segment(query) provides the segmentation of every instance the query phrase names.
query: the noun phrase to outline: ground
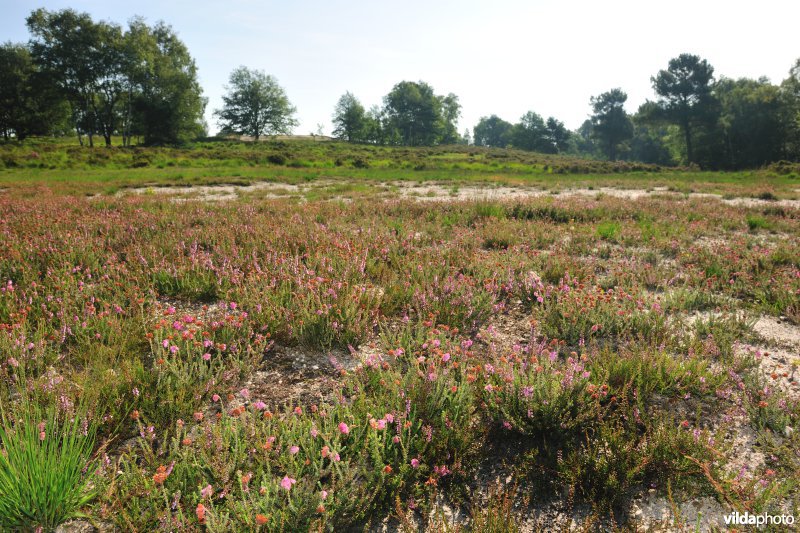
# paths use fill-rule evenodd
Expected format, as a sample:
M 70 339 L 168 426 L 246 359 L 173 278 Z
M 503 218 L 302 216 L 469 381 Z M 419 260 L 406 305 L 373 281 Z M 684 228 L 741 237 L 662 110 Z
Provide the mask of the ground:
M 456 161 L 507 157 L 499 152 L 366 152 L 341 156 L 367 158 L 355 167 L 318 165 L 303 176 L 284 166 L 256 166 L 225 179 L 221 165 L 206 172 L 188 163 L 178 180 L 159 170 L 13 168 L 0 173 L 0 276 L 0 398 L 5 404 L 2 441 L 28 426 L 32 447 L 69 433 L 71 420 L 92 450 L 73 452 L 81 468 L 62 493 L 89 496 L 73 507 L 90 517 L 60 526 L 64 530 L 324 530 L 343 528 L 360 531 L 723 530 L 729 512 L 798 516 L 800 381 L 800 188 L 793 177 L 765 172 L 742 175 L 596 167 L 607 173 L 583 174 L 579 163 L 549 159 L 544 166 L 523 158 L 506 167 L 456 168 Z M 403 170 L 404 157 L 432 170 Z M 557 167 L 577 166 L 577 173 L 553 175 Z M 312 150 L 343 150 L 331 142 Z M 377 161 L 397 161 L 377 170 Z

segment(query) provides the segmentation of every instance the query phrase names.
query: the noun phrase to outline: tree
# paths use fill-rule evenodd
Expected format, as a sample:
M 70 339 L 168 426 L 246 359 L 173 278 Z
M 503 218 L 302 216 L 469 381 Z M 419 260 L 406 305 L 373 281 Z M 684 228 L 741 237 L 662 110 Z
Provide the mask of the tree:
M 698 122 L 707 121 L 712 97 L 713 67 L 698 56 L 684 53 L 678 57 L 671 59 L 666 70 L 662 70 L 655 76 L 650 78 L 654 89 L 660 99 L 658 103 L 666 119 L 678 125 L 683 132 L 686 151 L 686 158 L 689 163 L 696 163 L 694 144 L 694 130 Z
M 415 146 L 429 146 L 439 144 L 456 142 L 458 138 L 456 123 L 460 114 L 460 105 L 456 96 L 451 93 L 446 96 L 437 96 L 430 85 L 424 82 L 414 82 L 404 81 L 395 85 L 391 91 L 384 97 L 383 124 L 386 129 L 385 138 L 404 145 Z
M 790 69 L 788 78 L 781 83 L 781 93 L 785 117 L 786 129 L 785 150 L 787 157 L 796 160 L 800 159 L 800 59 L 797 59 L 792 68 Z
M 459 144 L 466 145 L 468 145 L 467 146 L 472 144 L 472 136 L 470 131 L 468 127 L 464 131 L 459 142 Z
M 30 46 L 36 63 L 55 80 L 72 107 L 74 124 L 80 136 L 81 129 L 88 134 L 91 146 L 94 133 L 99 133 L 103 136 L 106 146 L 110 146 L 112 136 L 117 130 L 119 111 L 129 85 L 126 55 L 122 28 L 116 24 L 104 22 L 95 23 L 87 13 L 78 13 L 70 9 L 50 12 L 42 8 L 35 11 L 25 20 L 32 35 Z
M 636 113 L 632 118 L 634 125 L 634 135 L 630 142 L 630 151 L 627 155 L 627 159 L 647 163 L 668 166 L 676 165 L 676 159 L 670 147 L 672 138 L 677 127 L 652 121 L 652 114 L 657 106 L 652 102 L 646 102 L 640 106 Z
M 503 120 L 496 115 L 492 115 L 489 117 L 482 117 L 473 130 L 474 145 L 478 146 L 497 147 L 507 147 L 510 141 L 512 126 L 509 122 Z
M 145 145 L 179 144 L 197 137 L 204 133 L 203 115 L 207 101 L 202 95 L 202 89 L 199 84 L 196 65 L 187 48 L 170 26 L 160 22 L 150 29 L 141 19 L 134 19 L 125 37 L 130 76 L 127 105 L 123 114 L 123 130 L 124 144 L 129 143 L 131 134 L 135 132 L 143 134 Z
M 223 96 L 223 108 L 215 111 L 222 132 L 252 136 L 257 141 L 261 135 L 290 134 L 297 121 L 292 117 L 296 111 L 274 77 L 258 70 L 251 70 L 242 65 L 231 73 L 228 86 L 226 86 L 227 94 Z
M 598 140 L 603 151 L 609 160 L 613 161 L 617 159 L 619 144 L 633 137 L 633 123 L 623 107 L 628 95 L 619 88 L 615 88 L 596 97 L 592 97 L 590 101 L 593 111 L 591 118 L 593 137 Z
M 461 114 L 461 106 L 456 95 L 451 93 L 443 97 L 439 97 L 441 105 L 440 134 L 436 144 L 455 144 L 459 142 L 460 138 L 457 129 L 457 124 Z
M 549 151 L 550 146 L 547 139 L 546 125 L 542 117 L 533 111 L 529 111 L 520 118 L 520 122 L 514 125 L 511 131 L 511 142 L 514 147 L 525 150 L 542 152 Z
M 347 92 L 338 100 L 333 117 L 333 136 L 340 139 L 350 142 L 363 142 L 367 140 L 367 118 L 365 109 L 358 99 L 351 92 Z
M 29 44 L 34 61 L 46 75 L 52 78 L 70 105 L 73 124 L 82 145 L 82 133 L 88 134 L 90 146 L 96 129 L 96 122 L 92 109 L 92 105 L 95 95 L 97 65 L 95 61 L 95 50 L 99 48 L 100 30 L 87 13 L 79 13 L 70 9 L 54 12 L 50 12 L 44 9 L 37 9 L 25 20 L 32 36 Z
M 766 78 L 755 80 L 743 78 L 736 80 L 723 78 L 716 84 L 715 93 L 721 105 L 721 117 L 720 124 L 723 132 L 726 156 L 725 166 L 732 168 L 753 168 L 785 157 L 785 142 L 788 126 L 780 88 L 771 84 Z
M 68 116 L 66 105 L 49 79 L 37 70 L 27 47 L 19 44 L 6 43 L 0 46 L 0 132 L 7 141 L 12 135 L 19 141 L 30 135 L 41 135 L 53 133 L 63 126 Z
M 571 135 L 569 130 L 565 126 L 563 122 L 557 120 L 553 117 L 548 117 L 546 124 L 546 142 L 550 148 L 549 153 L 562 153 L 568 149 Z

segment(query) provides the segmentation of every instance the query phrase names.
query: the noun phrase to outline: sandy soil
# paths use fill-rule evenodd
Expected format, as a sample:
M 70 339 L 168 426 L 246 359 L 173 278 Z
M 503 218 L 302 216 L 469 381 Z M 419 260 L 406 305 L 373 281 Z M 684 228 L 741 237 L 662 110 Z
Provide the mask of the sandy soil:
M 757 198 L 725 198 L 721 195 L 708 193 L 685 193 L 670 191 L 665 187 L 657 187 L 650 189 L 623 189 L 610 187 L 588 188 L 569 188 L 558 191 L 552 191 L 534 187 L 479 184 L 400 182 L 357 182 L 374 188 L 386 199 L 394 197 L 413 198 L 419 201 L 492 200 L 517 200 L 550 196 L 558 198 L 608 196 L 631 200 L 658 197 L 678 200 L 704 198 L 744 207 L 776 206 L 794 208 L 800 208 L 800 200 L 765 200 Z M 259 192 L 261 197 L 281 198 L 318 190 L 322 192 L 332 184 L 352 183 L 339 180 L 320 180 L 301 185 L 270 182 L 259 182 L 248 185 L 212 185 L 190 186 L 144 187 L 128 189 L 116 194 L 153 194 L 175 196 L 174 201 L 198 200 L 205 201 L 231 201 L 244 194 Z M 334 199 L 342 200 L 348 197 L 344 195 L 335 195 Z

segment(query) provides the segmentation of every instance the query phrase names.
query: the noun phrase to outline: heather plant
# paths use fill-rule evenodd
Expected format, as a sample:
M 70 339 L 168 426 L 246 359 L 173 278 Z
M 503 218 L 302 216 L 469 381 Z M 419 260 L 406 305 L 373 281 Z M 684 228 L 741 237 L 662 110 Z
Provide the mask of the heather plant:
M 38 141 L 1 147 L 19 166 L 0 175 L 0 399 L 12 423 L 21 407 L 19 372 L 30 377 L 24 388 L 34 405 L 59 405 L 59 424 L 77 404 L 95 422 L 100 468 L 86 471 L 100 497 L 79 509 L 100 521 L 111 520 L 122 530 L 296 531 L 359 528 L 392 514 L 425 521 L 442 497 L 473 511 L 477 527 L 509 529 L 519 497 L 501 494 L 486 506 L 476 496 L 484 479 L 474 468 L 504 461 L 521 493 L 597 506 L 589 520 L 613 518 L 633 495 L 652 487 L 677 498 L 711 494 L 723 505 L 755 511 L 791 501 L 797 481 L 797 412 L 794 370 L 784 366 L 759 378 L 767 364 L 784 364 L 762 354 L 771 341 L 754 333 L 758 315 L 786 316 L 780 331 L 795 328 L 800 286 L 795 208 L 790 178 L 727 174 L 690 172 L 570 176 L 569 172 L 605 171 L 607 165 L 548 156 L 535 162 L 530 154 L 470 147 L 424 149 L 280 141 L 251 144 L 217 142 L 179 149 L 159 148 L 136 160 L 129 150 L 96 151 Z M 710 426 L 737 430 L 730 419 L 753 428 L 765 467 L 731 473 L 729 435 L 705 433 Z M 457 200 L 486 180 L 518 188 L 514 200 Z M 562 189 L 671 186 L 673 191 L 634 199 Z M 217 203 L 213 189 L 196 189 L 174 198 L 159 185 L 228 185 L 238 198 Z M 783 201 L 768 207 L 733 204 L 768 188 Z M 440 202 L 408 197 L 417 185 L 446 191 Z M 747 231 L 747 216 L 765 219 L 771 229 Z M 691 197 L 691 191 L 727 194 L 730 202 Z M 520 199 L 529 185 L 554 193 Z M 345 365 L 325 364 L 330 351 Z M 282 361 L 297 352 L 311 359 Z
M 558 474 L 559 482 L 601 511 L 619 511 L 634 489 L 646 482 L 662 487 L 677 485 L 687 487 L 707 484 L 701 465 L 713 463 L 714 449 L 708 444 L 714 440 L 708 432 L 696 430 L 692 432 L 668 418 L 657 421 L 644 422 L 634 416 L 624 418 L 615 416 L 598 425 L 595 431 L 588 434 L 580 446 L 569 451 L 558 463 Z
M 600 287 L 587 287 L 565 278 L 533 312 L 539 317 L 539 329 L 543 335 L 565 341 L 573 347 L 594 339 L 614 342 L 645 339 L 654 344 L 658 344 L 666 340 L 669 332 L 667 320 L 658 303 L 651 303 L 645 298 L 621 289 L 611 289 L 605 290 Z
M 483 369 L 485 383 L 483 396 L 490 417 L 505 428 L 548 443 L 552 446 L 557 446 L 578 434 L 597 420 L 601 410 L 600 403 L 608 393 L 608 386 L 597 387 L 590 382 L 590 374 L 582 358 L 570 356 L 564 362 L 555 351 L 541 344 L 530 356 L 525 355 L 515 356 L 507 363 L 495 368 L 492 364 L 484 364 Z

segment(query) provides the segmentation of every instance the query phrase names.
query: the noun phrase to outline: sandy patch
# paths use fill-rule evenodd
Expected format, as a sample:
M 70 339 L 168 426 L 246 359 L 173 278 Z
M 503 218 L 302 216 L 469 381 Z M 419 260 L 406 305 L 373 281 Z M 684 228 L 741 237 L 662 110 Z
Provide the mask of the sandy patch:
M 694 499 L 686 502 L 671 504 L 669 500 L 661 496 L 656 496 L 655 491 L 651 490 L 640 498 L 633 501 L 630 512 L 630 518 L 633 522 L 636 531 L 647 532 L 653 531 L 666 532 L 682 532 L 726 530 L 723 516 L 730 512 L 715 500 L 709 497 Z
M 769 342 L 778 346 L 791 348 L 797 356 L 800 350 L 800 327 L 792 325 L 770 316 L 763 316 L 758 319 L 754 325 L 754 329 L 758 334 Z
M 249 185 L 215 185 L 187 186 L 143 187 L 127 189 L 119 192 L 116 196 L 122 196 L 126 194 L 147 195 L 156 195 L 173 196 L 172 201 L 200 200 L 205 201 L 228 201 L 235 200 L 242 194 L 258 192 L 265 192 L 277 198 L 299 193 L 300 189 L 297 185 L 272 182 L 259 182 Z

